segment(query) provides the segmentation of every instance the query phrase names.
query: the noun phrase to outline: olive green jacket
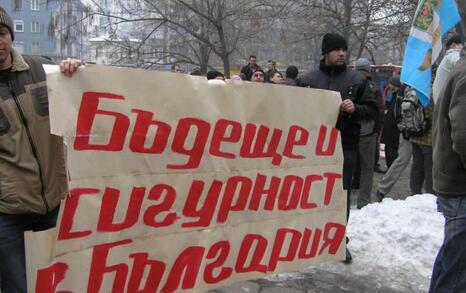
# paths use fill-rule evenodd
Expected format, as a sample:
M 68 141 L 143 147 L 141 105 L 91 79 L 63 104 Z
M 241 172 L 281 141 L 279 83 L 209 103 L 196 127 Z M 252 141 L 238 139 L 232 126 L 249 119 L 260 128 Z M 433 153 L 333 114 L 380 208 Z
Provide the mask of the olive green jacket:
M 433 141 L 433 179 L 434 189 L 439 195 L 453 197 L 462 196 L 466 196 L 466 54 L 457 63 L 446 83 L 442 91 L 434 108 Z M 462 52 L 466 53 L 466 46 Z
M 50 134 L 48 103 L 45 73 L 41 64 L 50 63 L 47 59 L 36 56 L 21 55 L 14 49 L 12 50 L 13 64 L 9 73 L 0 78 L 0 213 L 13 214 L 35 213 L 43 214 L 56 208 L 67 193 L 67 183 L 64 159 L 64 150 L 62 138 Z

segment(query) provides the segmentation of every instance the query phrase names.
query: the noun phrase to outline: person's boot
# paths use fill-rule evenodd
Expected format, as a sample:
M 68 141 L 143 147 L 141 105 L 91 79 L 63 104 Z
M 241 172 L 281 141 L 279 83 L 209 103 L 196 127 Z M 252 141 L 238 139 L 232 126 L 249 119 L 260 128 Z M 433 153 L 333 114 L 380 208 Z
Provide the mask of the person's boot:
M 346 256 L 344 261 L 342 262 L 346 264 L 350 264 L 352 261 L 352 256 L 348 248 L 346 248 Z
M 380 202 L 384 199 L 385 195 L 386 194 L 384 194 L 378 190 L 376 192 L 376 197 L 378 202 Z

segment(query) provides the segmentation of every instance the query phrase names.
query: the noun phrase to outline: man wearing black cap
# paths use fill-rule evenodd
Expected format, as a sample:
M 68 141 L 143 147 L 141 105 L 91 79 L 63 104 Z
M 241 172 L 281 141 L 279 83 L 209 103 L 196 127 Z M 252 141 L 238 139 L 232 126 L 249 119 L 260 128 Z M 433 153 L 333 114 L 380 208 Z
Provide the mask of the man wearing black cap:
M 356 71 L 348 70 L 346 64 L 347 42 L 343 37 L 337 34 L 329 33 L 324 35 L 322 43 L 322 53 L 323 57 L 318 70 L 306 72 L 298 81 L 298 85 L 312 88 L 332 90 L 340 92 L 342 99 L 339 116 L 336 127 L 341 133 L 341 137 L 344 157 L 343 172 L 343 185 L 347 192 L 347 217 L 349 217 L 351 199 L 352 179 L 356 162 L 360 131 L 360 121 L 364 119 L 375 119 L 377 116 L 377 104 L 375 98 L 368 85 L 366 78 Z M 351 262 L 351 256 L 347 249 L 347 262 Z
M 48 229 L 55 226 L 60 201 L 67 195 L 67 182 L 63 150 L 63 143 L 61 138 L 50 134 L 48 111 L 48 101 L 45 74 L 41 64 L 51 63 L 47 59 L 37 56 L 22 55 L 12 47 L 14 36 L 13 24 L 8 14 L 0 6 L 0 198 L 0 292 L 5 293 L 19 293 L 26 292 L 26 278 L 24 240 L 24 232 L 30 230 L 36 231 Z M 61 71 L 70 76 L 81 62 L 70 59 L 60 63 Z

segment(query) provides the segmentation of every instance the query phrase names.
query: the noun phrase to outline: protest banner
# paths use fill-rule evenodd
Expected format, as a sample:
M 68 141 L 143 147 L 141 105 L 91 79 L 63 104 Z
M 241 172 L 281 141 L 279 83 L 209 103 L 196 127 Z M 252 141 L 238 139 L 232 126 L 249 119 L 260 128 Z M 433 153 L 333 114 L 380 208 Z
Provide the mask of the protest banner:
M 49 105 L 52 133 L 63 137 L 66 144 L 70 195 L 62 204 L 56 229 L 26 234 L 28 284 L 29 292 L 201 292 L 242 280 L 262 277 L 268 274 L 300 269 L 324 261 L 345 259 L 346 200 L 342 188 L 342 153 L 339 134 L 335 127 L 341 99 L 337 92 L 246 82 L 210 83 L 203 78 L 184 75 L 132 69 L 91 66 L 79 69 L 72 79 L 57 73 L 48 74 Z

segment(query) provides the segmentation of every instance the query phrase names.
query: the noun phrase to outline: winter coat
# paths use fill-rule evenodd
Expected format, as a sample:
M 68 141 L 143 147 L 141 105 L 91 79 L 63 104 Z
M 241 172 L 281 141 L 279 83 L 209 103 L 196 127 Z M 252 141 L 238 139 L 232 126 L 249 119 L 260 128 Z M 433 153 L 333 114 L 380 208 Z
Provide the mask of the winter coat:
M 435 104 L 443 88 L 450 73 L 458 60 L 459 60 L 460 56 L 461 49 L 449 49 L 440 63 L 437 69 L 432 91 L 433 91 L 433 96 L 434 102 Z
M 347 69 L 346 65 L 340 66 L 327 66 L 322 59 L 318 70 L 307 72 L 297 79 L 297 85 L 319 89 L 325 89 L 340 92 L 342 100 L 351 99 L 355 106 L 355 112 L 350 114 L 341 111 L 336 125 L 336 129 L 340 130 L 343 149 L 356 150 L 359 142 L 360 128 L 360 121 L 366 119 L 375 119 L 377 115 L 377 103 L 365 77 L 361 73 Z
M 296 79 L 288 78 L 283 78 L 279 83 L 279 84 L 292 86 L 296 86 L 297 84 L 297 83 Z
M 401 106 L 403 98 L 402 94 L 403 88 L 396 92 L 392 93 L 392 102 L 387 102 L 386 109 L 386 113 L 384 118 L 382 131 L 381 142 L 388 146 L 392 147 L 397 148 L 399 144 L 400 131 L 398 125 L 401 121 Z
M 362 137 L 371 135 L 379 132 L 382 126 L 384 113 L 383 112 L 384 107 L 383 102 L 383 97 L 380 91 L 375 83 L 371 81 L 371 77 L 367 77 L 368 85 L 373 94 L 376 99 L 377 103 L 377 117 L 374 119 L 366 119 L 361 122 L 360 136 Z
M 67 193 L 67 182 L 65 168 L 63 143 L 61 138 L 50 134 L 48 100 L 45 73 L 41 65 L 50 62 L 42 57 L 22 55 L 13 49 L 12 56 L 14 60 L 10 71 L 3 70 L 0 74 L 0 196 L 0 213 L 13 214 L 33 213 L 44 214 L 56 208 Z
M 433 187 L 436 192 L 442 196 L 466 196 L 466 93 L 466 56 L 463 56 L 458 62 L 446 82 L 443 91 L 434 107 L 433 140 Z M 462 51 L 466 54 L 466 47 Z

